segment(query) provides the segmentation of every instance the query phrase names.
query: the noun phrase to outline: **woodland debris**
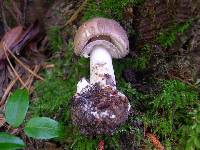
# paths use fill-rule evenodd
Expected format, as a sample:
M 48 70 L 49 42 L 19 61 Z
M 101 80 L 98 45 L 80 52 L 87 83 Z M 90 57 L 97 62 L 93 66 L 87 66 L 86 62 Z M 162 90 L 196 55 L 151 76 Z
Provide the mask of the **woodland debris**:
M 24 87 L 25 87 L 25 83 L 24 83 L 15 69 L 12 64 L 9 58 L 7 53 L 4 48 L 3 48 L 6 58 L 11 68 L 15 75 L 23 86 Z
M 3 90 L 4 87 L 5 89 L 4 93 L 0 95 L 2 98 L 0 102 L 0 106 L 1 106 L 5 103 L 6 99 L 13 87 L 17 82 L 17 80 L 19 80 L 23 88 L 31 89 L 31 85 L 35 76 L 38 79 L 43 80 L 43 78 L 36 74 L 39 71 L 40 67 L 36 66 L 35 67 L 34 71 L 32 71 L 30 66 L 24 63 L 18 58 L 20 55 L 22 51 L 29 50 L 29 53 L 33 52 L 32 48 L 26 46 L 29 45 L 32 41 L 34 44 L 35 39 L 40 35 L 40 31 L 39 27 L 38 22 L 35 22 L 26 29 L 22 26 L 20 25 L 11 29 L 10 31 L 6 32 L 2 39 L 0 43 L 0 63 L 1 61 L 0 68 L 2 73 L 5 72 L 0 78 L 0 91 L 4 91 Z M 22 77 L 25 75 L 23 72 L 23 74 L 19 73 L 17 68 L 18 64 L 19 64 L 21 68 L 22 68 L 30 74 L 26 74 L 26 76 L 28 76 L 26 78 Z M 5 84 L 5 81 L 10 80 L 8 78 L 10 74 L 12 76 L 11 80 L 9 84 Z M 11 71 L 7 69 L 6 65 L 10 65 Z M 37 45 L 35 42 L 35 47 L 33 48 L 37 49 Z M 16 61 L 15 62 L 11 61 L 11 59 Z M 33 50 L 36 51 L 38 50 Z
M 41 80 L 45 80 L 43 78 L 38 75 L 34 73 L 35 72 L 28 68 L 30 67 L 27 66 L 14 55 L 10 49 L 8 49 L 8 48 L 5 44 L 4 42 L 3 46 L 4 44 L 4 49 L 6 49 L 12 57 L 14 57 L 15 60 L 25 69 L 30 73 L 36 77 L 37 78 Z M 5 53 L 6 53 L 6 52 L 5 51 Z
M 165 148 L 164 147 L 155 135 L 151 133 L 146 133 L 147 138 L 148 138 L 156 149 L 157 150 L 165 150 Z
M 6 121 L 3 115 L 3 114 L 0 113 L 0 128 L 4 125 Z
M 89 0 L 84 0 L 84 1 L 81 5 L 74 13 L 70 18 L 70 20 L 69 18 L 65 24 L 64 24 L 63 28 L 72 23 L 74 23 L 72 22 L 76 20 L 78 16 L 85 7 L 88 1 Z
M 102 140 L 98 143 L 98 147 L 97 150 L 104 150 L 105 141 L 103 140 Z
M 6 90 L 5 91 L 3 96 L 2 97 L 1 101 L 0 102 L 0 106 L 4 105 L 7 98 L 9 94 L 12 89 L 12 88 L 15 84 L 18 79 L 17 77 L 16 79 L 12 80 L 9 84 Z

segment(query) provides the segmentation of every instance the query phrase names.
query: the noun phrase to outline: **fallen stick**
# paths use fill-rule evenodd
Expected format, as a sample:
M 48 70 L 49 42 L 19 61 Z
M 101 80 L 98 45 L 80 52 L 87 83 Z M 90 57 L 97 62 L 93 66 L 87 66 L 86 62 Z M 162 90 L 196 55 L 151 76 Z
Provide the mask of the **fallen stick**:
M 15 84 L 18 79 L 17 77 L 16 79 L 12 80 L 9 84 L 5 91 L 3 96 L 2 97 L 2 98 L 0 102 L 0 107 L 5 104 L 7 98 L 12 88 Z
M 6 32 L 10 30 L 10 27 L 8 25 L 5 14 L 3 4 L 3 0 L 0 0 L 1 13 L 2 15 L 2 20 L 4 24 L 4 31 Z
M 11 77 L 11 79 L 14 79 L 15 77 L 15 75 L 12 71 L 12 70 L 8 64 L 7 69 Z
M 56 66 L 53 64 L 46 64 L 42 65 L 43 70 L 44 69 L 48 69 L 53 68 Z
M 67 21 L 62 28 L 66 27 L 67 25 L 71 23 L 75 20 L 77 19 L 75 18 L 77 18 L 79 13 L 82 11 L 86 4 L 87 4 L 88 0 L 84 0 L 84 1 L 81 5 L 70 18 L 68 21 L 67 19 Z
M 23 86 L 24 87 L 26 87 L 24 82 L 23 81 L 20 77 L 19 75 L 13 66 L 9 58 L 5 49 L 3 47 L 4 52 L 6 56 L 6 58 L 9 64 L 15 75 Z
M 30 76 L 29 77 L 26 83 L 28 87 L 29 91 L 30 91 L 33 80 L 34 80 L 34 76 L 32 75 Z M 38 65 L 36 65 L 34 69 L 34 73 L 36 73 L 40 70 L 40 66 Z
M 198 89 L 198 87 L 182 79 L 171 74 L 168 74 L 168 76 L 172 78 L 180 81 L 196 89 Z
M 13 18 L 17 23 L 19 26 L 21 24 L 19 19 L 16 14 L 10 7 L 5 5 L 5 7 L 11 15 Z
M 41 80 L 43 80 L 45 79 L 36 74 L 30 69 L 29 68 L 28 66 L 27 66 L 16 57 L 12 52 L 6 45 L 4 41 L 3 44 L 4 47 L 15 60 L 25 69 L 30 73 L 36 77 L 37 78 Z

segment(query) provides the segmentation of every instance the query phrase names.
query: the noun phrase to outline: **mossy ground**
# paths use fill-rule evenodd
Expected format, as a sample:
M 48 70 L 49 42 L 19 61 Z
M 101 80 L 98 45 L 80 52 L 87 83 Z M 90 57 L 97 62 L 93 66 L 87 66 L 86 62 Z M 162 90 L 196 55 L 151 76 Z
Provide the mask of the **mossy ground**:
M 117 86 L 129 99 L 133 110 L 127 122 L 119 128 L 113 136 L 101 136 L 93 138 L 89 138 L 79 134 L 79 131 L 71 124 L 70 115 L 70 102 L 76 90 L 76 86 L 79 80 L 83 77 L 89 77 L 89 60 L 87 59 L 74 56 L 73 52 L 72 39 L 66 42 L 61 38 L 59 28 L 53 27 L 49 32 L 49 37 L 51 45 L 50 50 L 53 56 L 49 62 L 54 64 L 55 68 L 42 72 L 45 78 L 45 82 L 36 82 L 35 86 L 34 101 L 31 108 L 32 115 L 39 116 L 46 116 L 51 117 L 61 122 L 65 126 L 64 138 L 59 141 L 64 148 L 67 149 L 89 150 L 96 149 L 100 140 L 105 140 L 105 149 L 130 149 L 132 148 L 139 149 L 146 144 L 147 149 L 153 149 L 152 145 L 144 135 L 146 131 L 153 133 L 158 136 L 161 142 L 167 150 L 174 149 L 196 149 L 200 148 L 200 144 L 198 139 L 200 139 L 200 126 L 199 122 L 200 116 L 199 93 L 196 89 L 178 80 L 166 79 L 157 79 L 152 76 L 153 80 L 149 80 L 150 84 L 159 83 L 161 90 L 157 92 L 144 93 L 138 90 L 130 83 L 126 82 L 122 75 L 123 71 L 126 69 L 131 69 L 139 71 L 145 70 L 149 67 L 149 63 L 151 55 L 151 47 L 146 43 L 142 49 L 139 56 L 135 59 L 129 57 L 119 60 L 113 62 L 117 81 Z M 139 5 L 144 1 L 138 0 L 127 0 L 123 1 L 113 0 L 105 0 L 98 5 L 91 1 L 84 11 L 83 20 L 86 20 L 95 16 L 99 16 L 112 18 L 122 22 L 123 18 L 122 12 L 125 6 L 130 5 Z M 191 22 L 190 21 L 183 24 L 175 25 L 166 30 L 169 32 L 162 32 L 156 39 L 160 45 L 167 48 L 172 46 L 172 45 L 176 39 L 176 33 L 183 33 L 190 26 Z
M 167 30 L 160 32 L 160 33 L 156 40 L 161 46 L 165 48 L 169 48 L 176 42 L 177 34 L 184 34 L 189 28 L 190 26 L 191 28 L 192 22 L 193 19 L 189 19 L 188 21 L 180 23 L 176 23 L 168 28 L 167 29 Z

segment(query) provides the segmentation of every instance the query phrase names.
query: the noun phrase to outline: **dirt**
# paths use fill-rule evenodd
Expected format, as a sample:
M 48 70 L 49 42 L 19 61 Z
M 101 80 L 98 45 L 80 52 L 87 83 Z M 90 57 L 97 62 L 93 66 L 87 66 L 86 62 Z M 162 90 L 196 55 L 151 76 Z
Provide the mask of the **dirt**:
M 75 125 L 78 126 L 81 132 L 82 133 L 86 135 L 93 136 L 100 134 L 105 134 L 112 135 L 116 129 L 118 127 L 127 120 L 129 112 L 129 103 L 127 98 L 122 94 L 118 91 L 109 86 L 107 87 L 101 87 L 97 82 L 96 84 L 91 86 L 92 87 L 85 87 L 88 89 L 82 89 L 85 91 L 82 93 L 77 93 L 73 99 L 72 102 L 72 107 L 71 111 L 72 115 L 72 120 Z
M 77 10 L 80 5 L 81 5 L 82 1 L 82 0 L 77 1 L 63 0 L 58 0 L 60 1 L 55 1 L 51 7 L 48 10 L 45 16 L 44 22 L 47 29 L 53 26 L 57 26 L 62 27 L 66 22 L 73 14 L 75 10 Z
M 199 21 L 198 16 L 200 16 L 199 6 L 199 2 L 194 2 L 189 0 L 177 1 L 160 1 L 152 1 L 154 2 L 147 1 L 142 5 L 136 8 L 135 17 L 133 21 L 133 28 L 137 31 L 135 32 L 139 35 L 136 39 L 136 45 L 133 53 L 137 55 L 140 51 L 144 44 L 149 44 L 151 48 L 151 57 L 149 67 L 153 71 L 152 73 L 156 76 L 168 76 L 169 74 L 175 76 L 188 82 L 195 82 L 198 77 L 199 79 L 199 59 L 198 55 L 199 43 Z M 184 35 L 177 35 L 177 39 L 173 46 L 169 48 L 164 48 L 155 40 L 159 33 L 170 27 L 174 22 L 179 23 L 186 21 L 193 17 L 198 19 L 192 23 L 193 24 L 189 31 Z
M 153 80 L 153 76 L 151 75 L 153 72 L 154 71 L 147 70 L 143 71 L 139 71 L 132 69 L 125 69 L 123 72 L 122 76 L 127 82 L 132 83 L 130 84 L 140 92 L 148 94 L 149 93 L 156 93 L 160 92 L 161 88 L 161 86 Z

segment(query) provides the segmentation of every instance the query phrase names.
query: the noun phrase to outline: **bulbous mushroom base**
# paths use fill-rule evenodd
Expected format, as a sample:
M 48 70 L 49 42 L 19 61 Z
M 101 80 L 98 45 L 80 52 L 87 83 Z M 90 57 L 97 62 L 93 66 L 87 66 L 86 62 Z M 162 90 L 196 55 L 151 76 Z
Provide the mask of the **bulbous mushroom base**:
M 109 86 L 107 87 L 101 88 L 100 84 L 95 84 L 95 85 L 88 87 L 83 91 L 85 92 L 78 93 L 75 95 L 72 103 L 71 111 L 72 121 L 74 125 L 78 126 L 81 132 L 82 133 L 86 135 L 92 136 L 102 134 L 106 134 L 110 135 L 113 134 L 117 127 L 127 120 L 129 114 L 130 106 L 128 100 L 125 95 L 122 94 L 118 91 Z

